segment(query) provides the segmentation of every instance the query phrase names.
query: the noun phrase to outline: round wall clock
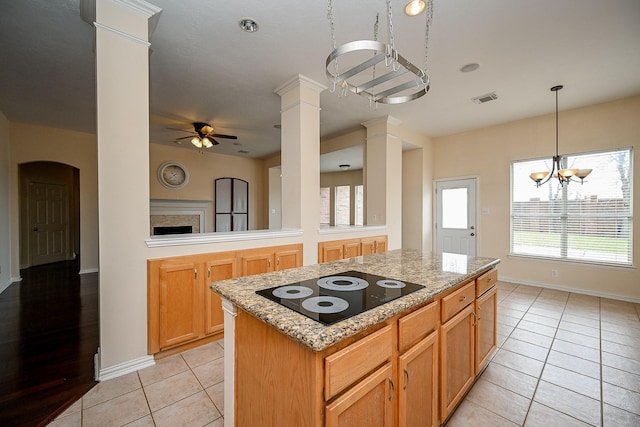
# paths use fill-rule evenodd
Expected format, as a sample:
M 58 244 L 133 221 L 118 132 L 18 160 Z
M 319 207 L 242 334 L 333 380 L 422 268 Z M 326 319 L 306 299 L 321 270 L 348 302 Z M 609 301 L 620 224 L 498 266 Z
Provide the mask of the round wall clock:
M 168 161 L 163 163 L 162 163 L 158 169 L 158 180 L 163 186 L 169 189 L 180 189 L 186 186 L 189 180 L 189 174 L 187 168 L 178 162 L 172 161 Z

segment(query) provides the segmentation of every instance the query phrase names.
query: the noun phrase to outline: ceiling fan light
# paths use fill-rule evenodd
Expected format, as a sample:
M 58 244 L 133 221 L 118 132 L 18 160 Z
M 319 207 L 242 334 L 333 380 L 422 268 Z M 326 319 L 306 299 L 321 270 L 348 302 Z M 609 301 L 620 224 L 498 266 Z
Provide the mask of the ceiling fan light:
M 202 147 L 202 142 L 199 137 L 195 137 L 191 139 L 191 142 L 195 147 L 200 148 Z
M 209 138 L 205 137 L 202 140 L 202 144 L 205 148 L 209 148 L 213 146 L 213 144 Z

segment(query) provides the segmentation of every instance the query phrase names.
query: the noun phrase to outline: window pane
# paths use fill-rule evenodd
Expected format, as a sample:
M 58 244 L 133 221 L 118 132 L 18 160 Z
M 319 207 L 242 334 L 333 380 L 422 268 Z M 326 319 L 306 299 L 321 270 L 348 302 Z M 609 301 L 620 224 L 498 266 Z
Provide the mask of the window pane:
M 330 224 L 330 187 L 321 187 L 320 190 L 320 224 Z
M 453 189 L 443 189 L 442 196 L 442 227 L 448 229 L 467 229 L 468 225 L 467 188 L 457 188 Z
M 350 225 L 350 186 L 335 186 L 335 225 Z
M 562 167 L 584 169 L 589 167 L 592 171 L 581 184 L 579 179 L 562 187 L 554 177 L 538 189 L 529 177 L 530 172 L 550 170 L 551 160 L 537 160 L 512 163 L 511 253 L 519 254 L 627 265 L 632 265 L 632 229 L 631 198 L 632 192 L 631 149 L 568 156 L 562 159 Z
M 364 210 L 364 198 L 363 185 L 355 185 L 355 225 L 363 226 Z

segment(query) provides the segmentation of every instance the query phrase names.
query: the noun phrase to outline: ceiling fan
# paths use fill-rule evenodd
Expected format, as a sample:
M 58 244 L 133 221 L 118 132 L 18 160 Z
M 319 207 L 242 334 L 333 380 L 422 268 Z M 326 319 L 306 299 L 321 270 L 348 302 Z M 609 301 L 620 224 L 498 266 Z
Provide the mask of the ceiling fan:
M 191 139 L 191 142 L 195 147 L 200 148 L 204 147 L 209 148 L 220 143 L 213 138 L 237 139 L 237 136 L 220 134 L 214 132 L 214 128 L 207 123 L 201 122 L 193 122 L 194 131 L 186 131 L 182 129 L 173 129 L 192 133 L 192 135 L 176 138 L 175 142 L 180 143 L 184 139 Z

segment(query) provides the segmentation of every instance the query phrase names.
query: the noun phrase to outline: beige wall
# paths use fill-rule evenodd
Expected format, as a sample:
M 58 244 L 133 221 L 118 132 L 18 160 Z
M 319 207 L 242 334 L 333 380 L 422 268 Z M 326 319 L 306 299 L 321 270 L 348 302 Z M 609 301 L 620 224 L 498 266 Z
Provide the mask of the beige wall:
M 10 179 L 10 160 L 9 156 L 10 136 L 10 124 L 6 117 L 0 111 L 0 293 L 11 284 L 11 270 L 10 266 L 11 260 L 11 242 L 9 206 L 10 202 L 10 187 L 9 183 Z
M 263 161 L 254 159 L 218 154 L 214 151 L 201 153 L 195 148 L 174 147 L 157 144 L 149 144 L 149 162 L 150 198 L 155 199 L 196 200 L 211 202 L 212 213 L 214 205 L 214 181 L 218 178 L 228 177 L 239 178 L 249 182 L 249 230 L 268 229 L 268 221 L 266 217 L 267 208 L 264 204 L 264 192 L 268 190 L 267 181 L 264 180 Z M 177 161 L 182 164 L 188 169 L 190 176 L 189 184 L 182 189 L 176 190 L 167 189 L 158 182 L 157 172 L 160 165 L 167 160 Z M 207 232 L 213 231 L 213 219 L 207 226 Z
M 18 240 L 19 220 L 18 180 L 18 164 L 36 161 L 53 161 L 66 164 L 79 169 L 80 177 L 80 242 L 81 272 L 98 271 L 98 243 L 97 168 L 96 135 L 66 130 L 44 127 L 13 122 L 10 127 L 10 151 L 9 160 L 11 223 L 11 230 L 17 231 L 11 235 L 11 272 L 13 277 L 19 277 L 19 244 Z M 34 135 L 46 135 L 46 137 L 34 137 Z
M 439 179 L 478 175 L 479 179 L 479 213 L 484 208 L 489 209 L 489 214 L 479 215 L 478 233 L 479 237 L 478 255 L 501 258 L 500 273 L 502 278 L 524 283 L 571 289 L 590 294 L 640 299 L 640 271 L 636 268 L 605 267 L 569 262 L 541 261 L 509 256 L 510 192 L 510 161 L 553 156 L 555 149 L 555 115 L 552 114 L 434 139 L 434 178 Z M 640 96 L 562 112 L 559 116 L 559 142 L 560 154 L 567 154 L 602 150 L 612 148 L 633 147 L 635 160 L 633 201 L 636 215 L 640 212 L 640 178 L 638 156 L 640 149 Z M 640 252 L 640 221 L 636 220 L 634 224 L 634 251 L 637 265 Z M 557 277 L 551 277 L 551 268 L 558 271 Z

